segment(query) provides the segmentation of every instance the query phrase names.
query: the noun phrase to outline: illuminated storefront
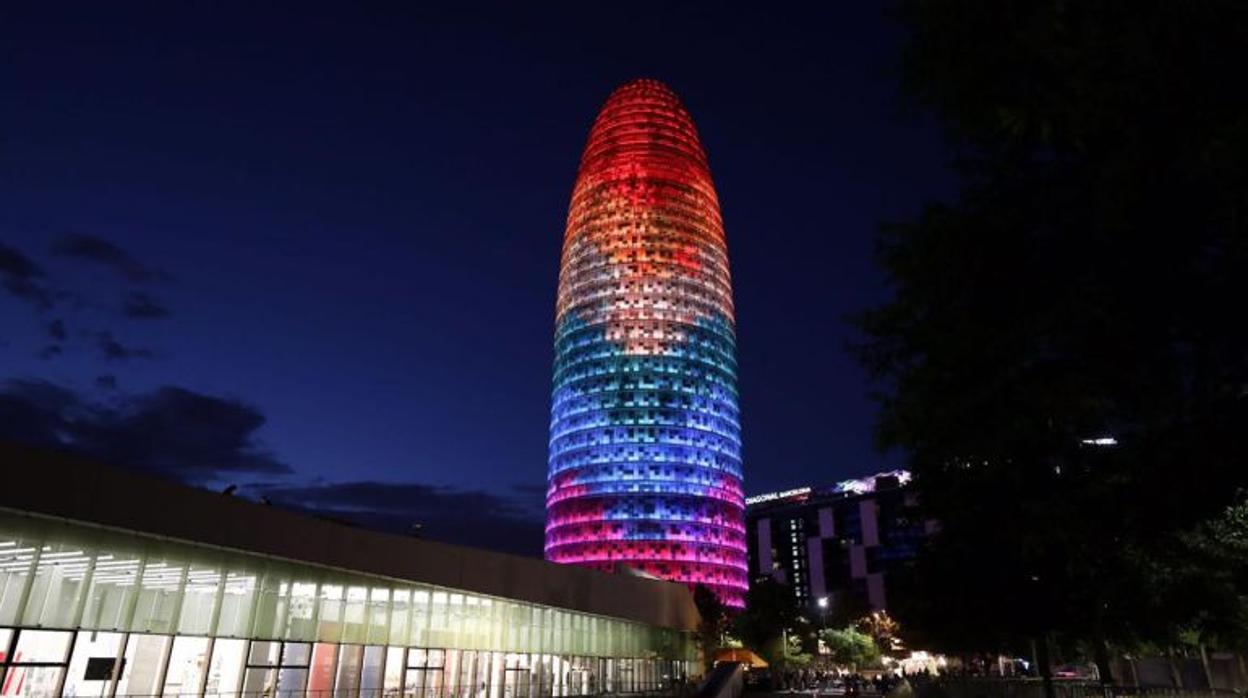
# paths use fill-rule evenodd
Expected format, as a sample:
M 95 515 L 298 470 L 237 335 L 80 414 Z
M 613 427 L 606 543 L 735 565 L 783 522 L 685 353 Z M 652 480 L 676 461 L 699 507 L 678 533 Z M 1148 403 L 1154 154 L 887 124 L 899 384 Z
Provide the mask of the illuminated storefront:
M 728 257 L 719 206 L 706 158 L 690 116 L 673 92 L 657 80 L 636 80 L 614 90 L 597 117 L 584 150 L 568 214 L 558 292 L 547 505 L 546 557 L 554 561 L 611 570 L 622 564 L 660 578 L 707 585 L 731 606 L 742 606 L 747 583 L 739 419 L 736 388 L 735 325 Z
M 152 494 L 129 492 L 137 479 L 106 480 L 107 488 L 71 467 L 60 478 L 44 469 L 43 483 L 89 481 L 79 500 L 100 497 L 88 507 L 71 500 L 50 513 L 39 504 L 14 507 L 14 481 L 0 495 L 0 692 L 5 696 L 247 696 L 362 698 L 527 698 L 658 691 L 683 678 L 692 658 L 684 589 L 666 583 L 609 576 L 567 577 L 565 568 L 538 561 L 368 532 L 160 482 Z M 281 545 L 331 561 L 363 558 L 371 547 L 421 557 L 408 567 L 430 569 L 430 576 L 466 580 L 455 587 L 273 556 Z M 153 534 L 148 523 L 166 521 L 176 534 L 205 514 L 219 514 L 218 529 L 204 532 L 214 542 L 246 536 L 249 529 L 270 526 L 255 538 L 264 554 Z M 477 568 L 496 573 L 480 585 L 513 586 L 521 597 L 557 593 L 544 588 L 563 585 L 580 610 L 474 591 Z M 134 513 L 129 506 L 154 501 L 168 512 Z M 677 612 L 685 620 L 666 624 L 650 605 Z M 92 522 L 66 519 L 65 512 L 92 511 Z M 114 525 L 135 517 L 141 518 L 142 531 Z M 425 559 L 455 568 L 450 570 L 425 566 Z M 597 604 L 614 614 L 585 612 Z M 623 594 L 628 603 L 602 604 Z M 377 563 L 403 569 L 403 560 Z

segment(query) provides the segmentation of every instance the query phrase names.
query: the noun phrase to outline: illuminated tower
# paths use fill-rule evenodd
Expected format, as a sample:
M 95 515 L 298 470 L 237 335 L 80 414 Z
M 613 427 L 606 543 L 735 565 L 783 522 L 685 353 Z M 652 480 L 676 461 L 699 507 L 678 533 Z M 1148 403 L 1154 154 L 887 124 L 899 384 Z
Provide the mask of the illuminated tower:
M 740 607 L 748 584 L 736 377 L 734 316 L 728 258 L 719 205 L 707 162 L 690 115 L 670 88 L 652 79 L 624 83 L 610 95 L 594 123 L 581 160 L 567 219 L 557 302 L 545 552 L 548 560 L 608 569 L 623 565 L 666 579 L 708 585 L 728 604 Z

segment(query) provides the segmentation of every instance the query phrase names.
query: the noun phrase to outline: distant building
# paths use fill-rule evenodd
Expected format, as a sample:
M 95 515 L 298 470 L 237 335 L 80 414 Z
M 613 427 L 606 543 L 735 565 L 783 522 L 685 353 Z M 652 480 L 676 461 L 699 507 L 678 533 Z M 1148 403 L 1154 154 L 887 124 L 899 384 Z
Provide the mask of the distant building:
M 919 544 L 930 528 L 917 514 L 915 491 L 907 486 L 911 475 L 902 469 L 820 488 L 807 487 L 747 497 L 747 534 L 751 580 L 773 578 L 790 586 L 799 602 L 819 617 L 821 598 L 832 606 L 850 599 L 878 610 L 888 607 L 887 579 L 891 570 L 915 555 Z

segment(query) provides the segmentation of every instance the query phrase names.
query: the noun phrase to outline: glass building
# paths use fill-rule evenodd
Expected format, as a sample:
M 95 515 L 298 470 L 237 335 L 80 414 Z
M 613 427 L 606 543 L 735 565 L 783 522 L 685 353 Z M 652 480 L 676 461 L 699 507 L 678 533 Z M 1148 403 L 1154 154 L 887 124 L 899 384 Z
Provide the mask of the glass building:
M 610 95 L 593 125 L 580 164 L 567 219 L 557 301 L 547 501 L 546 556 L 548 560 L 610 570 L 622 565 L 660 578 L 709 586 L 729 605 L 742 607 L 748 583 L 736 379 L 734 312 L 727 250 L 718 201 L 705 155 L 691 117 L 671 89 L 652 79 L 623 84 Z
M 535 560 L 367 531 L 70 459 L 5 446 L 0 461 L 10 476 L 0 494 L 0 694 L 7 696 L 270 696 L 274 698 L 535 698 L 613 693 L 659 692 L 684 679 L 694 657 L 689 632 L 697 622 L 687 590 L 677 585 L 576 570 Z

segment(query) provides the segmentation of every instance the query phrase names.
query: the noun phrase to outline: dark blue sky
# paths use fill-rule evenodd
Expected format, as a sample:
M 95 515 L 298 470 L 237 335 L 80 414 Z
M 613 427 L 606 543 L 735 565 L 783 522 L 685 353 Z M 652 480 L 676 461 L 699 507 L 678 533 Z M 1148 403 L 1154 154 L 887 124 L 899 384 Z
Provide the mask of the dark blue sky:
M 426 10 L 406 5 L 345 6 L 157 3 L 117 6 L 37 4 L 0 10 L 0 283 L 0 363 L 7 436 L 36 441 L 71 437 L 94 453 L 214 485 L 235 481 L 251 492 L 384 525 L 423 520 L 431 536 L 524 551 L 540 551 L 541 491 L 545 474 L 553 305 L 564 217 L 580 151 L 599 105 L 617 83 L 640 75 L 664 79 L 682 96 L 701 130 L 723 206 L 736 290 L 747 493 L 834 480 L 893 464 L 871 448 L 873 412 L 864 376 L 843 347 L 850 335 L 843 317 L 882 298 L 883 285 L 870 256 L 877 222 L 904 218 L 951 186 L 936 128 L 903 112 L 894 73 L 901 33 L 874 3 L 829 3 L 728 12 L 719 4 L 583 3 Z

